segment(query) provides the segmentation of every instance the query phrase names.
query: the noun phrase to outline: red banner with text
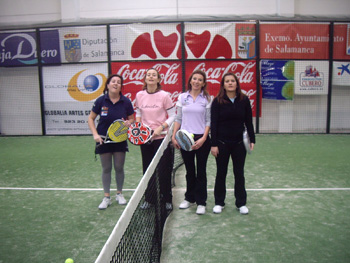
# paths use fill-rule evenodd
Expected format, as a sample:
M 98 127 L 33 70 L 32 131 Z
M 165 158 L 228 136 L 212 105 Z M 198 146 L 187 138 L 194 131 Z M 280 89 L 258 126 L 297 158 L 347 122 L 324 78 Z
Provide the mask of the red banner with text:
M 220 83 L 222 78 L 224 74 L 228 72 L 232 72 L 236 74 L 239 79 L 242 91 L 249 97 L 252 107 L 254 118 L 256 115 L 256 102 L 257 98 L 256 81 L 256 62 L 253 60 L 239 60 L 237 61 L 192 61 L 186 62 L 186 84 L 187 84 L 188 79 L 193 71 L 198 69 L 206 72 L 207 78 L 207 89 L 210 95 L 215 97 L 220 89 Z
M 135 104 L 135 97 L 137 92 L 142 90 L 144 83 L 144 79 L 147 69 L 151 68 L 155 68 L 159 72 L 161 76 L 161 84 L 163 90 L 169 92 L 175 106 L 178 96 L 182 91 L 182 70 L 181 63 L 170 61 L 158 61 L 156 62 L 114 62 L 111 64 L 112 74 L 118 74 L 122 76 L 124 81 L 122 93 L 132 101 L 133 105 Z
M 329 23 L 260 23 L 260 57 L 263 59 L 329 59 Z

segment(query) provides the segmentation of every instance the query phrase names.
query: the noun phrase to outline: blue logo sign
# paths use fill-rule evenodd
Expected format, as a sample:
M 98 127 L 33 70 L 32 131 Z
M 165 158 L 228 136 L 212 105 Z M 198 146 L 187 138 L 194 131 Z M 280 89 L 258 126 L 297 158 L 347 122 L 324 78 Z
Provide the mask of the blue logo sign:
M 0 55 L 0 66 L 13 66 L 30 65 L 34 65 L 38 63 L 37 48 L 37 41 L 35 32 L 20 32 L 18 33 L 0 33 L 0 46 L 1 50 Z M 60 63 L 61 61 L 60 57 L 59 40 L 58 30 L 50 30 L 46 31 L 40 31 L 41 45 L 41 50 L 40 54 L 42 59 L 42 63 Z

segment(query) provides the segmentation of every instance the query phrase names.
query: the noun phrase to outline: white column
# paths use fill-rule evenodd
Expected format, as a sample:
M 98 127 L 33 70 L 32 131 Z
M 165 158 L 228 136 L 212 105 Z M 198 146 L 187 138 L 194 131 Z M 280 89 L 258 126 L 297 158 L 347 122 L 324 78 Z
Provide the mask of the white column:
M 80 17 L 80 0 L 61 0 L 61 18 L 62 22 L 72 22 L 79 21 Z

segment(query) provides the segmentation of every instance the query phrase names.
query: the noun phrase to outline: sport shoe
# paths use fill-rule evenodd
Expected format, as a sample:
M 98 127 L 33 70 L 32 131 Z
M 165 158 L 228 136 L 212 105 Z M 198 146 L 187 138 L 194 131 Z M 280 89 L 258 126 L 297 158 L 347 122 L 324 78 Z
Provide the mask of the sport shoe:
M 166 208 L 166 210 L 172 210 L 173 209 L 172 204 L 167 202 L 165 206 Z
M 201 215 L 205 214 L 206 210 L 206 207 L 202 205 L 198 205 L 197 207 L 196 214 Z
M 249 213 L 249 209 L 245 206 L 240 206 L 242 207 L 236 208 L 239 210 L 240 214 L 245 215 Z
M 104 197 L 98 208 L 101 210 L 105 209 L 109 206 L 110 206 L 112 202 L 110 198 Z
M 149 202 L 145 201 L 140 205 L 140 208 L 146 210 L 144 209 L 148 209 L 152 206 L 151 205 Z
M 179 206 L 180 209 L 186 209 L 190 207 L 192 205 L 194 205 L 194 203 L 192 203 L 186 200 L 184 200 Z
M 125 205 L 127 202 L 124 197 L 121 193 L 120 193 L 116 195 L 116 201 L 121 205 Z
M 213 209 L 213 213 L 217 214 L 221 213 L 224 208 L 224 206 L 216 205 L 215 205 Z

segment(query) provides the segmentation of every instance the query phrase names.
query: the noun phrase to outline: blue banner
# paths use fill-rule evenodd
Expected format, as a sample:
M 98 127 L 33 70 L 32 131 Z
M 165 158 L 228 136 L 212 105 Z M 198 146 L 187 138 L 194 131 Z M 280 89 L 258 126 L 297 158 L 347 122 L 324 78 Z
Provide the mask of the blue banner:
M 293 100 L 294 94 L 294 61 L 290 60 L 280 60 L 276 61 L 268 60 L 261 60 L 261 80 L 262 94 L 262 98 L 268 99 L 283 100 Z
M 0 33 L 0 44 L 1 48 L 0 57 L 0 66 L 11 66 L 34 65 L 38 64 L 37 45 L 36 32 L 22 32 Z M 60 55 L 59 40 L 59 35 L 58 30 L 49 30 L 40 32 L 41 44 L 41 51 L 42 63 L 61 63 Z

